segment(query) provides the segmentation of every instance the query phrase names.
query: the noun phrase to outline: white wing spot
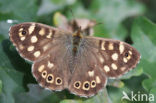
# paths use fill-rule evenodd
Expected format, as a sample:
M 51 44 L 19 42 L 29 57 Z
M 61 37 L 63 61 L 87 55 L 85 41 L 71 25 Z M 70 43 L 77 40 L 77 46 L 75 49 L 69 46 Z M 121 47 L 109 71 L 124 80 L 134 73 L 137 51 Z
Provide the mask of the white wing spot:
M 40 55 L 40 51 L 36 51 L 34 54 L 35 57 L 39 57 Z
M 40 32 L 39 30 L 39 35 L 43 36 L 44 34 L 45 36 L 45 29 L 43 28 L 41 28 Z
M 44 44 L 43 50 L 45 51 L 49 48 L 50 48 L 51 45 L 49 44 L 45 45 Z
M 127 58 L 129 61 L 131 58 L 131 56 L 129 54 Z
M 24 47 L 21 43 L 19 46 L 20 51 L 21 50 L 25 49 L 24 48 Z
M 96 82 L 97 84 L 101 83 L 101 81 L 99 77 L 100 76 L 96 76 Z
M 29 30 L 29 35 L 31 35 L 35 28 L 35 24 L 34 23 L 29 27 L 28 32 Z
M 23 31 L 23 28 L 21 28 L 20 27 L 19 32 Z
M 120 42 L 119 49 L 121 55 L 124 51 L 124 47 L 123 43 Z
M 128 62 L 127 58 L 124 57 L 123 60 L 126 64 Z
M 38 69 L 39 72 L 42 72 L 45 67 L 44 65 L 41 65 Z
M 52 31 L 50 30 L 49 34 L 45 37 L 50 38 L 52 37 Z
M 94 71 L 88 71 L 89 76 L 92 77 L 94 76 Z
M 104 50 L 105 50 L 105 42 L 103 41 L 101 45 L 101 49 Z
M 117 70 L 117 65 L 113 63 L 112 62 L 111 66 L 113 70 Z
M 105 64 L 104 69 L 107 73 L 108 72 L 110 71 L 110 68 L 106 65 Z
M 33 43 L 36 43 L 38 40 L 36 36 L 32 36 L 31 39 L 32 44 Z
M 121 67 L 121 71 L 124 71 L 126 68 L 127 67 Z
M 129 54 L 132 55 L 132 51 L 129 51 Z
M 48 65 L 46 65 L 50 68 L 53 68 L 54 66 L 54 64 L 49 61 L 48 60 Z
M 112 58 L 113 60 L 117 60 L 118 59 L 118 55 L 119 54 L 116 53 L 112 54 Z
M 26 40 L 25 39 L 25 36 L 24 36 L 19 39 L 22 41 Z
M 114 49 L 113 44 L 114 43 L 110 43 L 108 47 L 108 50 L 113 50 Z
M 103 57 L 99 56 L 99 59 L 101 63 L 104 63 L 104 61 Z
M 34 46 L 29 46 L 27 49 L 27 51 L 33 51 L 34 50 Z

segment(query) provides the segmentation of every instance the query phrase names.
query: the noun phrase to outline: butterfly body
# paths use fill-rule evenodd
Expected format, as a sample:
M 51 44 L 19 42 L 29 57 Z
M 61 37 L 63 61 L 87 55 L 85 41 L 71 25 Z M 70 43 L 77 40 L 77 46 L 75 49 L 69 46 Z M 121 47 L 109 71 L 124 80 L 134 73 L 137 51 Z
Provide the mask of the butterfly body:
M 28 60 L 33 61 L 32 71 L 33 75 L 41 86 L 47 88 L 51 90 L 60 91 L 64 89 L 68 89 L 72 93 L 81 96 L 85 97 L 89 97 L 94 95 L 99 92 L 102 88 L 106 86 L 107 80 L 109 78 L 116 78 L 124 74 L 136 66 L 140 59 L 140 55 L 138 51 L 134 48 L 128 44 L 117 40 L 108 39 L 95 37 L 87 36 L 82 35 L 80 28 L 74 33 L 57 28 L 51 27 L 43 24 L 37 23 L 29 22 L 15 25 L 11 27 L 10 32 L 10 39 L 16 47 L 21 56 Z

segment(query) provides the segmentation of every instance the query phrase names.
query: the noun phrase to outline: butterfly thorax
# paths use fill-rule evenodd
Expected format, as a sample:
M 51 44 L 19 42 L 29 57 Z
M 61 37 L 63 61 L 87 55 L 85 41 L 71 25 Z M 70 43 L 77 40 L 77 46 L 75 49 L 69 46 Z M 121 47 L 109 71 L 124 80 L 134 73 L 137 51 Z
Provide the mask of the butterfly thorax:
M 81 27 L 79 30 L 74 33 L 73 33 L 72 37 L 73 35 L 73 43 L 72 41 L 73 45 L 72 52 L 74 56 L 77 54 L 77 51 L 81 40 L 83 36 L 81 33 Z

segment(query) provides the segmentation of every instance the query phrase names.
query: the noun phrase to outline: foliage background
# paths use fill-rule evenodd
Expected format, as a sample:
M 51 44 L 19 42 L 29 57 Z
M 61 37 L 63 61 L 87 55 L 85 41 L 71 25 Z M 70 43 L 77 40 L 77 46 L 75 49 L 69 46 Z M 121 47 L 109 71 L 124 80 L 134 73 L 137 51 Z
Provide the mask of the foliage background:
M 133 102 L 126 100 L 121 100 L 122 96 L 122 91 L 125 91 L 129 96 L 132 90 L 136 93 L 139 91 L 144 94 L 153 93 L 156 99 L 156 32 L 156 0 L 76 0 L 12 0 L 0 0 L 0 103 L 96 103 L 156 103 L 156 101 L 149 101 Z M 116 39 L 124 41 L 134 46 L 141 53 L 142 57 L 139 65 L 133 70 L 127 74 L 120 78 L 116 80 L 110 80 L 106 88 L 95 96 L 91 98 L 87 99 L 78 97 L 71 94 L 67 91 L 58 92 L 54 92 L 48 91 L 38 86 L 35 80 L 32 76 L 31 71 L 31 63 L 26 61 L 20 57 L 15 48 L 9 40 L 9 34 L 8 36 L 9 27 L 15 23 L 19 23 L 28 21 L 31 22 L 39 22 L 50 25 L 54 26 L 54 22 L 53 17 L 56 12 L 59 12 L 65 15 L 69 20 L 74 18 L 73 17 L 70 11 L 71 8 L 76 18 L 86 18 L 95 20 L 98 22 L 102 22 L 103 24 L 94 27 L 95 32 L 95 36 L 97 36 Z M 13 23 L 7 23 L 11 21 L 9 20 L 13 20 Z

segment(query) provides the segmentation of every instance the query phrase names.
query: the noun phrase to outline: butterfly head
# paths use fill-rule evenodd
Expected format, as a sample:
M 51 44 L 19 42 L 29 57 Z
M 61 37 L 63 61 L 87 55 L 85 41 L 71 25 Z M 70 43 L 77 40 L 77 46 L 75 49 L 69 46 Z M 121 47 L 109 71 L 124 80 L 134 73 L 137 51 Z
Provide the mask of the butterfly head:
M 83 36 L 82 33 L 81 25 L 74 34 L 73 32 L 73 37 L 80 38 L 84 37 Z

